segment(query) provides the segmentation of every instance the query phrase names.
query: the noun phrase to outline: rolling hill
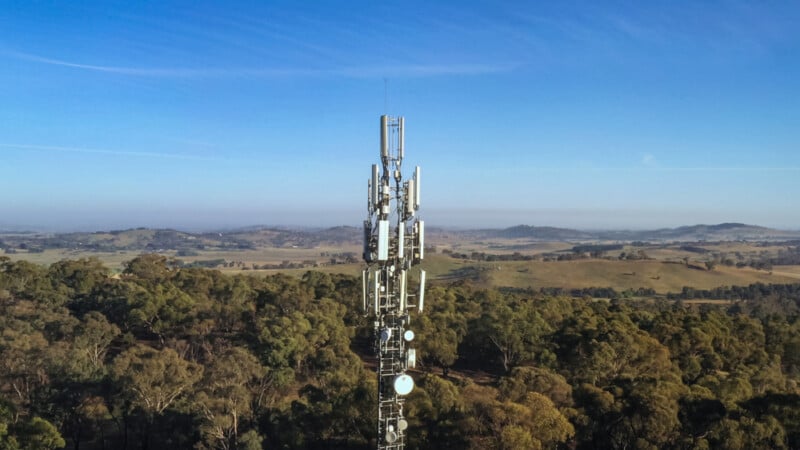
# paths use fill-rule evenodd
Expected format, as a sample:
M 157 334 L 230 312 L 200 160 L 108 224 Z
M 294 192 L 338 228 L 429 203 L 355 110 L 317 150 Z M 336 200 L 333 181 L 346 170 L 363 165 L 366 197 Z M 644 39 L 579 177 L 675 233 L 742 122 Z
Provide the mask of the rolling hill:
M 198 233 L 193 233 L 170 229 L 154 229 L 140 228 L 124 230 L 89 232 L 57 233 L 14 232 L 0 233 L 0 249 L 11 250 L 22 250 L 33 253 L 49 249 L 65 249 L 102 252 L 125 251 L 139 251 L 143 252 L 217 250 L 231 251 L 264 248 L 287 248 L 346 247 L 360 244 L 362 237 L 361 228 L 349 226 L 339 226 L 325 229 L 299 229 L 268 227 L 251 227 L 239 229 Z M 601 241 L 630 242 L 641 241 L 650 242 L 783 241 L 800 239 L 800 231 L 788 231 L 738 223 L 724 223 L 715 225 L 698 225 L 638 231 L 622 230 L 600 231 L 590 231 L 544 226 L 520 225 L 503 229 L 457 230 L 433 227 L 427 229 L 427 242 L 436 245 L 443 242 L 493 240 L 510 240 L 523 249 L 525 242 L 592 242 Z

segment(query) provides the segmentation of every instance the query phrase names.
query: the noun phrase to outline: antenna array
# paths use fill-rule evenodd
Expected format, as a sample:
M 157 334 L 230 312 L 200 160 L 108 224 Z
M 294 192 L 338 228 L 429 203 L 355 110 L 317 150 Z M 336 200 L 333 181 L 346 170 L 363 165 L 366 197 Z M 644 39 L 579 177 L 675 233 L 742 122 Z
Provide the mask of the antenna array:
M 402 450 L 405 444 L 405 434 L 408 424 L 403 415 L 404 396 L 413 391 L 414 381 L 405 371 L 416 366 L 416 351 L 409 347 L 414 338 L 414 332 L 407 328 L 410 323 L 409 310 L 413 308 L 423 312 L 425 271 L 419 270 L 419 286 L 416 294 L 409 292 L 408 285 L 410 269 L 422 261 L 424 254 L 424 222 L 415 217 L 420 205 L 420 167 L 416 167 L 412 178 L 404 182 L 402 176 L 402 162 L 404 154 L 404 118 L 382 115 L 380 121 L 381 135 L 380 144 L 381 166 L 372 165 L 371 177 L 368 183 L 368 219 L 364 221 L 364 247 L 363 256 L 369 267 L 362 272 L 362 299 L 364 311 L 375 316 L 376 351 L 378 359 L 378 388 L 377 449 L 382 450 Z

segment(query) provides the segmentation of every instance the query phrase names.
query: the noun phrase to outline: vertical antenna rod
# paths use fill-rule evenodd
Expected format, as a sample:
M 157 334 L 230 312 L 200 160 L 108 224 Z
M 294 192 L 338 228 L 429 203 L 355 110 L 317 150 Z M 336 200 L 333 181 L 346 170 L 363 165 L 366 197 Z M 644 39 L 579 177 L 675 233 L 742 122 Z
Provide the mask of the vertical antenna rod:
M 384 77 L 384 112 L 385 114 L 388 110 L 387 111 L 388 105 L 388 79 Z
M 416 352 L 410 346 L 415 334 L 408 327 L 410 323 L 409 309 L 416 308 L 421 312 L 424 295 L 425 271 L 418 270 L 419 287 L 411 292 L 406 285 L 412 268 L 420 263 L 424 254 L 424 222 L 415 216 L 420 204 L 420 168 L 416 167 L 413 178 L 403 182 L 401 167 L 405 151 L 404 118 L 383 115 L 380 119 L 380 167 L 373 164 L 368 186 L 368 218 L 364 222 L 364 258 L 368 268 L 362 272 L 362 302 L 366 314 L 374 315 L 375 349 L 378 360 L 377 376 L 378 380 L 377 450 L 403 450 L 405 443 L 405 434 L 408 424 L 403 415 L 404 397 L 413 390 L 414 380 L 405 372 L 416 365 Z

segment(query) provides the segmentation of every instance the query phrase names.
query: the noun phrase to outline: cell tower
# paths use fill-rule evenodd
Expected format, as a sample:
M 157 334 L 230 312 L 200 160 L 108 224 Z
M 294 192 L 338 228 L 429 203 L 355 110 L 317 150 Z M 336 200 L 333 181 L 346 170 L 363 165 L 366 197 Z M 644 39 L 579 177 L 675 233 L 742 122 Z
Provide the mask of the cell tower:
M 402 450 L 405 444 L 405 434 L 408 424 L 403 415 L 404 396 L 413 391 L 414 381 L 405 371 L 416 366 L 416 352 L 410 346 L 415 334 L 408 328 L 410 321 L 409 310 L 413 308 L 423 311 L 425 276 L 425 270 L 419 270 L 419 287 L 416 294 L 409 292 L 407 285 L 411 268 L 423 259 L 424 243 L 424 222 L 414 216 L 420 205 L 420 167 L 416 167 L 412 178 L 404 182 L 402 176 L 402 162 L 404 154 L 404 117 L 393 118 L 385 115 L 380 120 L 381 135 L 380 148 L 382 170 L 377 164 L 372 165 L 371 178 L 368 183 L 368 218 L 364 223 L 364 259 L 369 266 L 362 272 L 363 308 L 367 314 L 374 314 L 376 344 L 378 385 L 377 445 L 378 450 Z

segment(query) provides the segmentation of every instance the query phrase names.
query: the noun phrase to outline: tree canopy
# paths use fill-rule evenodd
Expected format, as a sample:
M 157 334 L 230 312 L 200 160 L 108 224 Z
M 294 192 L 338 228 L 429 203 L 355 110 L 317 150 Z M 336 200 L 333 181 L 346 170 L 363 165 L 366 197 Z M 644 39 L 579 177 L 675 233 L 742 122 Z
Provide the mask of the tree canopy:
M 144 255 L 129 262 L 124 273 L 114 276 L 95 259 L 64 261 L 45 267 L 0 257 L 0 450 L 73 448 L 78 449 L 366 449 L 375 447 L 376 378 L 370 367 L 372 324 L 360 314 L 360 281 L 348 276 L 309 272 L 301 277 L 227 275 L 211 270 L 178 267 L 162 256 Z M 507 291 L 435 283 L 428 289 L 426 314 L 411 317 L 419 359 L 416 388 L 406 399 L 408 449 L 540 449 L 800 448 L 800 289 L 799 285 L 731 287 L 714 291 L 714 295 L 736 294 L 729 304 L 692 306 L 655 299 L 645 301 L 599 300 L 544 291 Z

